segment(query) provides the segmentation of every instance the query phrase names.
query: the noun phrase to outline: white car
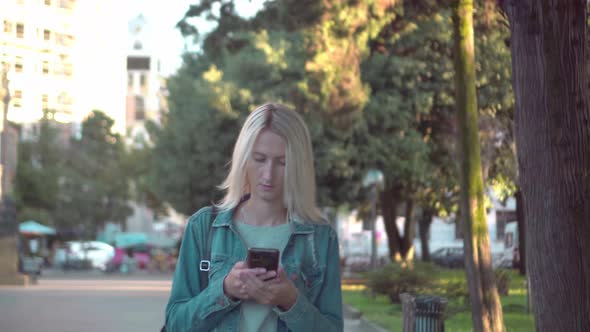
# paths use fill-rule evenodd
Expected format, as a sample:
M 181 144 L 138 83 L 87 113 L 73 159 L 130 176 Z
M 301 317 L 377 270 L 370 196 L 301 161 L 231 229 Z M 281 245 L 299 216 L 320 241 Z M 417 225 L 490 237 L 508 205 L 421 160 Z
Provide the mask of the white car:
M 98 241 L 67 241 L 64 247 L 56 251 L 54 260 L 56 265 L 68 268 L 83 268 L 82 262 L 88 260 L 93 268 L 105 271 L 108 263 L 114 257 L 115 249 L 110 245 L 106 243 Z

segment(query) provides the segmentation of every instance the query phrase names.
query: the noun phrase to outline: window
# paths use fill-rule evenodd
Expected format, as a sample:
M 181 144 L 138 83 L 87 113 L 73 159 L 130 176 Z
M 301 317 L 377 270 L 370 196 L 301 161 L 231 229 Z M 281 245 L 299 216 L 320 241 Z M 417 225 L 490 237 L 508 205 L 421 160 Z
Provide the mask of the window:
M 497 240 L 501 240 L 504 238 L 505 234 L 505 228 L 507 223 L 516 220 L 516 211 L 508 210 L 510 211 L 496 211 L 496 238 Z
M 73 9 L 75 4 L 75 1 L 71 0 L 60 0 L 60 8 L 69 9 Z
M 144 120 L 145 118 L 145 107 L 144 98 L 140 96 L 136 96 L 135 99 L 135 119 L 138 120 Z
M 42 97 L 42 108 L 43 110 L 47 110 L 49 108 L 48 105 L 48 96 L 47 94 L 43 94 Z
M 128 87 L 131 88 L 133 87 L 133 75 L 132 73 L 128 73 Z
M 150 70 L 150 59 L 149 57 L 137 56 L 131 56 L 127 58 L 127 70 Z
M 20 90 L 15 90 L 12 99 L 13 103 L 13 107 L 17 108 L 21 108 L 22 106 L 22 91 Z
M 51 38 L 51 31 L 47 29 L 44 29 L 44 32 L 43 37 L 45 41 L 49 41 Z
M 48 75 L 49 73 L 49 62 L 47 61 L 43 61 L 42 64 L 42 72 L 44 75 Z
M 57 44 L 58 44 L 62 46 L 70 46 L 73 44 L 74 38 L 73 36 L 69 35 L 60 34 L 56 34 L 56 38 Z
M 15 62 L 15 72 L 23 72 L 24 68 L 23 64 L 23 60 L 22 57 L 18 56 L 17 55 Z
M 70 63 L 64 63 L 63 66 L 63 74 L 66 76 L 71 76 L 73 71 L 72 68 L 72 64 Z
M 4 20 L 3 23 L 3 28 L 5 33 L 12 33 L 12 23 L 10 21 L 6 20 Z
M 17 23 L 16 26 L 16 36 L 19 38 L 24 38 L 24 24 L 22 23 Z
M 142 73 L 141 75 L 140 73 L 140 87 L 145 87 L 146 83 L 146 75 Z
M 10 58 L 8 54 L 4 53 L 2 55 L 1 61 L 1 65 L 0 70 L 4 70 L 4 68 L 9 69 L 10 67 Z

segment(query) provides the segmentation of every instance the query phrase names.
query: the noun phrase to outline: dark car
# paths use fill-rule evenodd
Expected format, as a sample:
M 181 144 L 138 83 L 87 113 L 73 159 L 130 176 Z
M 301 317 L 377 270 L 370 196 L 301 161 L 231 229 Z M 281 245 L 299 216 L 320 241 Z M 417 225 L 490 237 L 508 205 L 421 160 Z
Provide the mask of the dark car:
M 462 247 L 445 247 L 439 249 L 435 251 L 431 254 L 431 260 L 435 263 L 441 266 L 449 268 L 460 268 L 464 267 L 464 252 Z

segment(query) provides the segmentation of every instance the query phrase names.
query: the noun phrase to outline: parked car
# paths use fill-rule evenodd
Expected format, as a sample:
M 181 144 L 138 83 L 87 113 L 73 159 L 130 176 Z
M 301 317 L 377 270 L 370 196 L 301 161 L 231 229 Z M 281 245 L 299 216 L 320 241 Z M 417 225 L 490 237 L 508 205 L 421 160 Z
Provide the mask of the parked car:
M 54 256 L 54 264 L 59 267 L 64 268 L 80 269 L 87 268 L 95 268 L 105 272 L 107 264 L 113 258 L 115 251 L 113 247 L 106 243 L 98 241 L 67 241 L 62 247 L 57 249 Z
M 435 263 L 441 266 L 449 268 L 460 268 L 464 267 L 464 251 L 462 247 L 444 247 L 434 251 L 431 255 L 431 260 Z

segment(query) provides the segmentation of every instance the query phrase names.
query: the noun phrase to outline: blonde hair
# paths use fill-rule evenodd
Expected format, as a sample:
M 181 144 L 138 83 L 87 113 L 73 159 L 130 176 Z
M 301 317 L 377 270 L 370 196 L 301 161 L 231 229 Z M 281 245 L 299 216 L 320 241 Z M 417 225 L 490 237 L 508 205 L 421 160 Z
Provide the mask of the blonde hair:
M 322 214 L 316 205 L 316 188 L 314 164 L 311 140 L 309 132 L 304 121 L 300 115 L 283 105 L 276 103 L 267 103 L 256 108 L 248 117 L 243 125 L 234 147 L 229 175 L 219 187 L 227 192 L 218 207 L 223 210 L 233 209 L 239 204 L 243 196 L 248 194 L 246 175 L 245 169 L 252 152 L 253 146 L 258 136 L 263 129 L 267 129 L 280 136 L 286 141 L 286 157 L 284 195 L 284 203 L 290 216 L 301 219 L 306 222 L 320 223 L 324 221 Z

